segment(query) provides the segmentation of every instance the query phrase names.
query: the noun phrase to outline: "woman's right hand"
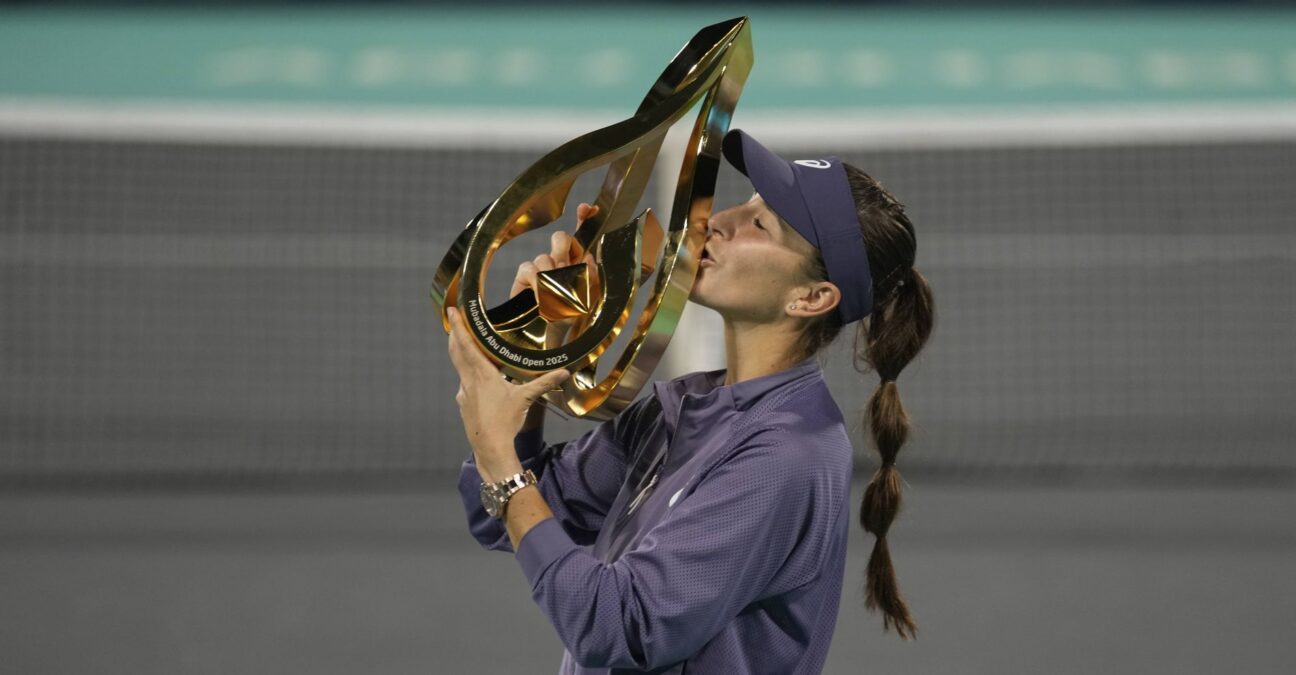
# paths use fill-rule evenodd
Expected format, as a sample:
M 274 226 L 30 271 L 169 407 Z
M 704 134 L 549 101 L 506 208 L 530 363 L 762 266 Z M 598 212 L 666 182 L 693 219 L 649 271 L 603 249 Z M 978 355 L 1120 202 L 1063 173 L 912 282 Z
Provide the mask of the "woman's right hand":
M 509 294 L 510 299 L 520 293 L 537 287 L 537 277 L 540 272 L 575 264 L 571 259 L 574 242 L 572 236 L 565 231 L 557 230 L 551 234 L 551 251 L 547 254 L 540 254 L 532 260 L 521 263 Z M 575 318 L 564 321 L 551 323 L 547 332 L 546 344 L 553 344 L 565 337 Z M 600 207 L 581 202 L 577 209 L 577 225 L 578 229 L 584 221 L 598 213 Z M 592 268 L 595 263 L 592 253 L 586 252 L 583 261 Z

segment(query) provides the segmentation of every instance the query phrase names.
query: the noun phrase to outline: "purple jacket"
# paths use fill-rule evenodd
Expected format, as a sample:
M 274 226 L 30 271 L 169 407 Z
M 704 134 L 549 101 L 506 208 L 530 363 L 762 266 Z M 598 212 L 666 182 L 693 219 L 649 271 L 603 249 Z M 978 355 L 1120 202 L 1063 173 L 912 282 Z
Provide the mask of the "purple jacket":
M 533 596 L 566 647 L 559 674 L 678 673 L 808 674 L 821 673 L 836 623 L 844 571 L 848 535 L 852 447 L 839 409 L 828 390 L 817 360 L 813 356 L 786 370 L 726 386 L 724 370 L 690 373 L 667 382 L 653 382 L 654 394 L 638 399 L 614 418 L 567 442 L 545 445 L 542 427 L 517 434 L 514 444 L 523 465 L 538 476 L 538 487 L 556 517 L 540 521 L 520 541 L 515 556 L 530 583 Z M 480 477 L 471 455 L 461 469 L 458 484 L 472 535 L 488 550 L 513 551 L 503 523 L 486 515 L 479 498 Z M 651 464 L 670 443 L 668 459 L 654 488 L 630 516 L 623 516 Z

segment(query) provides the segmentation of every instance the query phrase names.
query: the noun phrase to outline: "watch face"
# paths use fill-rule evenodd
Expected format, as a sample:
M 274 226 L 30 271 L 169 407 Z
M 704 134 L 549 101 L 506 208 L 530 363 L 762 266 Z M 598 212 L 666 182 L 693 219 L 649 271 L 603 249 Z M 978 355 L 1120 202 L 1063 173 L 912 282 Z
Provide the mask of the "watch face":
M 487 484 L 483 484 L 481 491 L 481 500 L 485 509 L 490 516 L 494 517 L 498 517 L 499 513 L 499 504 L 491 485 Z

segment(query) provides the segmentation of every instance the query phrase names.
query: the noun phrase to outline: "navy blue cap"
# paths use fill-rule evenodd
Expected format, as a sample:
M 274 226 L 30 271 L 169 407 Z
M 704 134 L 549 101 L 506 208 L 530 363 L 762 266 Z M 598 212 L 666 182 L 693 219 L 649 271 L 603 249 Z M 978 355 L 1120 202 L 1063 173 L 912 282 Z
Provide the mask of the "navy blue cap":
M 843 163 L 836 157 L 787 161 L 770 151 L 740 129 L 733 129 L 724 136 L 722 145 L 725 158 L 749 179 L 766 204 L 816 248 L 823 256 L 829 281 L 838 287 L 842 295 L 838 308 L 844 325 L 871 314 L 873 293 L 869 263 L 852 194 Z

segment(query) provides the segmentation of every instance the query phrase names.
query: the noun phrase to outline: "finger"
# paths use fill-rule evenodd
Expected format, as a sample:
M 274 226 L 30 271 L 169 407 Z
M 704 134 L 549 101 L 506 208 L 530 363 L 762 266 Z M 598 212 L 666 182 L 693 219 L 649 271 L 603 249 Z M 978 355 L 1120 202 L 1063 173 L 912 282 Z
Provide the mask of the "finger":
M 550 256 L 557 266 L 567 266 L 570 262 L 571 235 L 562 230 L 556 230 L 551 235 L 551 251 Z
M 532 262 L 528 261 L 523 263 L 519 268 L 517 283 L 528 288 L 535 289 L 537 286 L 537 277 L 539 270 Z
M 533 273 L 528 272 L 528 268 L 532 264 L 529 262 L 523 262 L 518 268 L 513 285 L 509 294 L 510 299 L 530 286 L 530 280 Z
M 539 398 L 545 393 L 556 388 L 564 381 L 570 377 L 569 371 L 560 368 L 560 369 L 548 372 L 523 386 L 530 401 L 534 401 Z
M 482 377 L 500 372 L 498 368 L 485 353 L 483 347 L 473 338 L 468 335 L 467 317 L 456 311 L 455 312 L 457 326 L 454 332 L 460 361 L 468 371 Z
M 454 307 L 448 309 L 451 319 L 451 338 L 450 355 L 462 378 L 464 374 L 474 372 L 478 367 L 474 357 L 486 358 L 479 352 L 479 348 L 467 343 L 474 342 L 467 334 L 466 317 Z
M 447 313 L 449 317 L 453 336 L 454 334 L 458 340 L 462 340 L 463 331 L 467 330 L 467 317 L 458 307 L 452 306 L 447 309 Z
M 461 376 L 469 372 L 472 365 L 470 360 L 471 348 L 467 343 L 472 340 L 466 334 L 466 319 L 457 308 L 451 307 L 446 311 L 449 315 L 451 327 L 449 351 L 452 361 Z
M 557 266 L 554 258 L 547 254 L 539 254 L 530 262 L 537 268 L 542 271 L 552 270 Z
M 446 309 L 450 325 L 450 330 L 448 350 L 452 363 L 461 377 L 466 371 L 462 356 L 462 350 L 460 342 L 460 335 L 462 323 L 458 317 L 458 313 L 455 308 L 451 307 Z

